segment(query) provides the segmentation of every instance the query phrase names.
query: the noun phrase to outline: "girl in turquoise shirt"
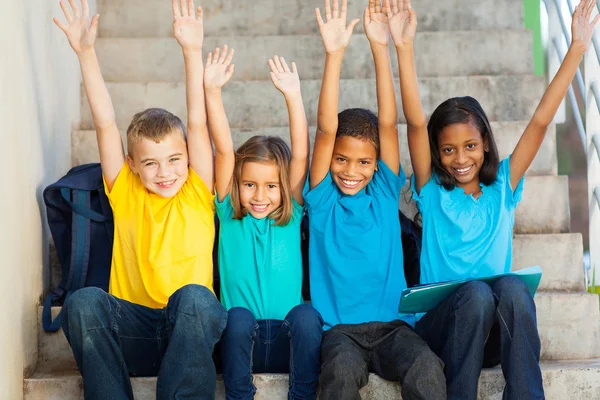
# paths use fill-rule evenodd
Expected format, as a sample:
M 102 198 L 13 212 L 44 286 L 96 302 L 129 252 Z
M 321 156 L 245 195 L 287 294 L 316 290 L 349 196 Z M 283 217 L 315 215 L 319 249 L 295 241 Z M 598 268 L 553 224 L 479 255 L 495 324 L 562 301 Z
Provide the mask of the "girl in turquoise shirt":
M 488 118 L 477 101 L 469 96 L 448 99 L 434 111 L 428 124 L 420 101 L 413 54 L 413 41 L 416 28 L 416 15 L 408 1 L 393 0 L 390 27 L 398 52 L 403 109 L 407 119 L 408 141 L 414 173 L 412 180 L 413 194 L 423 218 L 423 244 L 421 260 L 421 284 L 504 273 L 511 270 L 514 211 L 521 197 L 524 174 L 533 160 L 589 44 L 598 17 L 589 22 L 596 0 L 582 0 L 573 16 L 572 43 L 560 69 L 546 91 L 532 118 L 511 156 L 500 162 Z M 480 282 L 467 283 L 420 319 L 416 325 L 416 330 L 444 362 L 449 399 L 476 399 L 478 380 L 482 366 L 490 366 L 500 362 L 506 382 L 504 399 L 544 399 L 544 394 L 539 364 L 540 341 L 537 329 L 535 305 L 525 285 L 515 277 L 504 277 L 491 286 Z
M 227 399 L 253 399 L 256 391 L 251 373 L 290 373 L 289 398 L 315 399 L 320 369 L 320 350 L 323 322 L 319 313 L 309 305 L 302 304 L 302 259 L 300 243 L 300 225 L 303 213 L 303 201 L 302 192 L 308 169 L 309 142 L 306 117 L 295 63 L 289 68 L 284 59 L 276 56 L 269 60 L 272 83 L 284 94 L 289 114 L 292 151 L 280 137 L 253 136 L 235 152 L 221 97 L 221 88 L 230 78 L 233 72 L 233 49 L 228 54 L 226 45 L 222 51 L 216 48 L 214 55 L 209 53 L 204 77 L 208 120 L 216 151 L 216 209 L 220 221 L 219 252 L 219 267 L 221 283 L 221 300 L 228 312 L 228 322 L 221 341 L 221 358 Z

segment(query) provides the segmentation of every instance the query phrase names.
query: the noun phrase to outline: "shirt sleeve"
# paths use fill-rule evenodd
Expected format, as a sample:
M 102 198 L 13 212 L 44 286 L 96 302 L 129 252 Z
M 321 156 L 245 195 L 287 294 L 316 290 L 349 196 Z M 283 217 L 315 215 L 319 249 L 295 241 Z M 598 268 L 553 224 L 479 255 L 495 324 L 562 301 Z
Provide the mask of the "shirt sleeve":
M 406 176 L 401 165 L 398 174 L 396 174 L 387 166 L 383 160 L 378 160 L 378 169 L 374 174 L 370 184 L 373 191 L 378 192 L 383 195 L 397 200 L 400 195 L 402 187 L 406 184 Z
M 335 196 L 337 196 L 338 190 L 331 177 L 330 172 L 328 172 L 324 179 L 314 188 L 311 191 L 309 180 L 308 176 L 303 192 L 304 201 L 307 207 L 314 210 L 324 206 L 332 201 L 335 201 Z
M 502 181 L 506 195 L 507 206 L 508 206 L 514 209 L 522 199 L 522 195 L 524 183 L 524 176 L 520 179 L 514 191 L 511 186 L 510 177 L 510 156 L 501 161 L 498 173 L 498 179 Z
M 120 200 L 128 197 L 128 193 L 132 190 L 132 186 L 137 184 L 142 185 L 138 178 L 133 173 L 126 161 L 119 172 L 110 192 L 105 178 L 103 174 L 103 180 L 105 192 L 109 200 L 110 205 L 114 211 Z M 134 181 L 138 179 L 139 182 Z
M 215 204 L 214 200 L 215 196 L 209 189 L 204 182 L 191 167 L 189 169 L 188 178 L 181 189 L 181 193 L 186 199 L 190 200 L 195 204 L 205 209 L 207 212 L 214 213 L 215 209 Z
M 415 201 L 419 210 L 422 214 L 426 209 L 432 196 L 432 190 L 436 190 L 436 185 L 438 185 L 433 174 L 432 175 L 429 180 L 421 189 L 420 192 L 417 192 L 416 187 L 416 179 L 414 174 L 412 174 L 410 182 L 410 188 L 412 192 L 412 197 Z
M 215 196 L 215 202 L 217 215 L 221 221 L 231 219 L 234 213 L 233 207 L 231 203 L 230 194 L 227 194 L 221 203 L 220 201 L 219 203 L 218 196 Z
M 300 205 L 292 196 L 292 202 L 293 206 L 291 222 L 295 223 L 299 225 L 300 225 L 301 222 L 304 214 L 304 206 Z

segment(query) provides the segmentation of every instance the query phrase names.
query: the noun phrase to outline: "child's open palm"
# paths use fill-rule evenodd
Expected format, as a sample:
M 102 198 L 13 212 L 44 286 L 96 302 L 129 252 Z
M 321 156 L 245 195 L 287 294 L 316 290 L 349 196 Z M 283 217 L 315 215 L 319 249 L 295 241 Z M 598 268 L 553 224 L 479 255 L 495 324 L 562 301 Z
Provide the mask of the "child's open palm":
M 590 18 L 596 4 L 596 0 L 581 0 L 574 12 L 572 20 L 572 45 L 579 46 L 585 51 L 588 47 L 592 38 L 595 25 L 597 24 L 600 18 L 600 14 L 595 17 L 593 21 L 590 22 Z
M 318 8 L 315 9 L 316 16 L 325 49 L 327 53 L 331 54 L 344 49 L 348 44 L 354 28 L 360 19 L 354 19 L 346 27 L 347 11 L 347 0 L 342 0 L 341 14 L 339 10 L 339 0 L 331 0 L 333 7 L 333 14 L 330 5 L 330 0 L 325 0 L 325 10 L 326 18 L 324 22 Z
M 94 15 L 91 22 L 89 16 L 89 7 L 86 0 L 81 0 L 82 11 L 81 11 L 74 0 L 68 0 L 74 13 L 71 13 L 63 1 L 60 1 L 60 6 L 67 20 L 67 25 L 60 22 L 57 17 L 52 19 L 55 23 L 65 34 L 71 46 L 77 55 L 85 51 L 93 48 L 96 39 L 99 14 Z
M 214 53 L 208 53 L 204 74 L 204 84 L 206 89 L 222 88 L 230 79 L 234 71 L 234 64 L 231 64 L 234 52 L 233 48 L 228 52 L 228 46 L 224 44 L 222 51 L 218 48 L 215 49 Z
M 270 74 L 271 79 L 275 87 L 285 95 L 288 95 L 294 93 L 299 93 L 301 89 L 300 86 L 300 81 L 295 62 L 292 62 L 292 68 L 290 69 L 283 57 L 279 57 L 275 55 L 272 60 L 270 58 L 268 62 L 271 69 Z
M 368 40 L 372 43 L 386 45 L 388 44 L 389 36 L 389 25 L 388 16 L 390 13 L 390 0 L 383 0 L 383 7 L 380 0 L 369 0 L 369 6 L 365 8 L 364 17 L 364 27 Z
M 417 24 L 416 12 L 412 8 L 409 0 L 390 0 L 392 3 L 388 13 L 390 31 L 392 38 L 397 48 L 403 48 L 407 46 L 411 46 L 414 40 Z
M 203 16 L 201 7 L 197 7 L 197 17 L 194 8 L 193 0 L 181 0 L 181 9 L 179 5 L 180 0 L 172 0 L 173 18 L 173 27 L 174 35 L 177 41 L 183 49 L 194 49 L 199 50 L 202 48 L 203 40 Z

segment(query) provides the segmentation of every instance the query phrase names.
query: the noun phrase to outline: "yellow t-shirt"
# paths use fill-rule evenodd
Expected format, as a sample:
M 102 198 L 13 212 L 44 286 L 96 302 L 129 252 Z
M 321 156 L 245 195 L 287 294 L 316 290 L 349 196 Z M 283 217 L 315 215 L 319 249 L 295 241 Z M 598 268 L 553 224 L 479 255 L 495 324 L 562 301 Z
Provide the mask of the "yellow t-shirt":
M 178 193 L 172 198 L 163 198 L 147 190 L 137 175 L 133 173 L 126 162 L 117 178 L 111 191 L 105 187 L 114 215 L 114 238 L 109 293 L 121 299 L 152 308 L 165 308 L 170 296 L 178 289 L 188 284 L 199 284 L 213 290 L 213 270 L 212 253 L 215 233 L 214 220 L 214 196 L 196 173 L 190 167 L 188 178 Z

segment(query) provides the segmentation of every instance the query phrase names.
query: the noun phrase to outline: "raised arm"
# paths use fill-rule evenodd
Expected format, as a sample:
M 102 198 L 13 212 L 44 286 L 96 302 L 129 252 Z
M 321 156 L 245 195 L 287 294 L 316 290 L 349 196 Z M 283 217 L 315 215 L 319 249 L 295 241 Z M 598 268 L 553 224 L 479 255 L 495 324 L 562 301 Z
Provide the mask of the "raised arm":
M 383 0 L 383 8 L 380 0 L 369 0 L 369 5 L 364 10 L 364 26 L 366 35 L 369 41 L 375 65 L 378 109 L 378 125 L 380 145 L 380 157 L 394 173 L 398 174 L 400 167 L 398 134 L 397 127 L 397 107 L 388 47 L 389 36 L 388 15 L 390 11 L 389 0 Z
M 182 48 L 186 74 L 186 98 L 188 119 L 187 120 L 187 143 L 190 166 L 200 177 L 212 192 L 214 188 L 213 150 L 208 131 L 204 91 L 204 68 L 202 56 L 203 34 L 203 16 L 201 6 L 195 11 L 193 0 L 172 0 L 174 36 Z
M 110 192 L 125 161 L 123 146 L 117 125 L 113 105 L 102 75 L 94 47 L 97 31 L 99 15 L 94 15 L 90 22 L 88 5 L 86 0 L 81 1 L 81 11 L 75 1 L 70 1 L 72 14 L 62 0 L 60 4 L 67 20 L 66 26 L 54 17 L 54 22 L 65 34 L 71 46 L 78 57 L 81 69 L 83 82 L 96 131 L 102 171 Z
M 326 60 L 318 106 L 317 123 L 317 129 L 312 160 L 310 170 L 310 189 L 316 187 L 326 176 L 330 166 L 338 123 L 338 117 L 339 81 L 344 51 L 348 44 L 354 28 L 360 20 L 354 19 L 346 27 L 347 7 L 347 0 L 342 0 L 341 14 L 339 10 L 339 0 L 331 0 L 333 4 L 333 13 L 331 9 L 329 0 L 325 0 L 325 10 L 326 18 L 323 22 L 319 8 L 315 10 L 316 16 L 326 53 Z
M 511 186 L 514 190 L 535 157 L 542 143 L 548 127 L 552 121 L 561 102 L 564 97 L 580 63 L 588 47 L 592 37 L 594 28 L 600 18 L 599 14 L 590 23 L 590 18 L 597 0 L 582 0 L 575 9 L 572 20 L 572 42 L 566 55 L 557 73 L 548 87 L 539 104 L 531 120 L 520 139 L 510 159 L 510 174 Z
M 206 103 L 208 115 L 208 120 L 216 152 L 215 163 L 215 178 L 218 200 L 221 201 L 229 194 L 235 162 L 235 156 L 229 124 L 227 119 L 222 100 L 222 87 L 228 82 L 232 75 L 234 70 L 234 66 L 231 62 L 233 57 L 234 50 L 228 51 L 226 44 L 221 51 L 218 47 L 214 53 L 209 53 L 207 59 L 206 68 L 204 74 L 204 82 L 206 94 Z
M 417 24 L 416 12 L 412 8 L 409 0 L 392 0 L 392 6 L 389 12 L 389 24 L 392 38 L 396 48 L 398 59 L 401 94 L 403 111 L 407 122 L 407 134 L 409 150 L 414 173 L 417 193 L 431 177 L 431 157 L 426 118 L 421 102 L 414 60 L 414 49 L 413 45 Z
M 293 197 L 301 206 L 304 203 L 302 193 L 308 169 L 309 151 L 309 141 L 307 119 L 302 99 L 300 81 L 295 62 L 293 62 L 291 71 L 283 57 L 274 56 L 273 59 L 269 59 L 270 71 L 271 79 L 274 85 L 284 96 L 289 116 L 291 147 L 292 156 L 290 167 L 290 181 Z

